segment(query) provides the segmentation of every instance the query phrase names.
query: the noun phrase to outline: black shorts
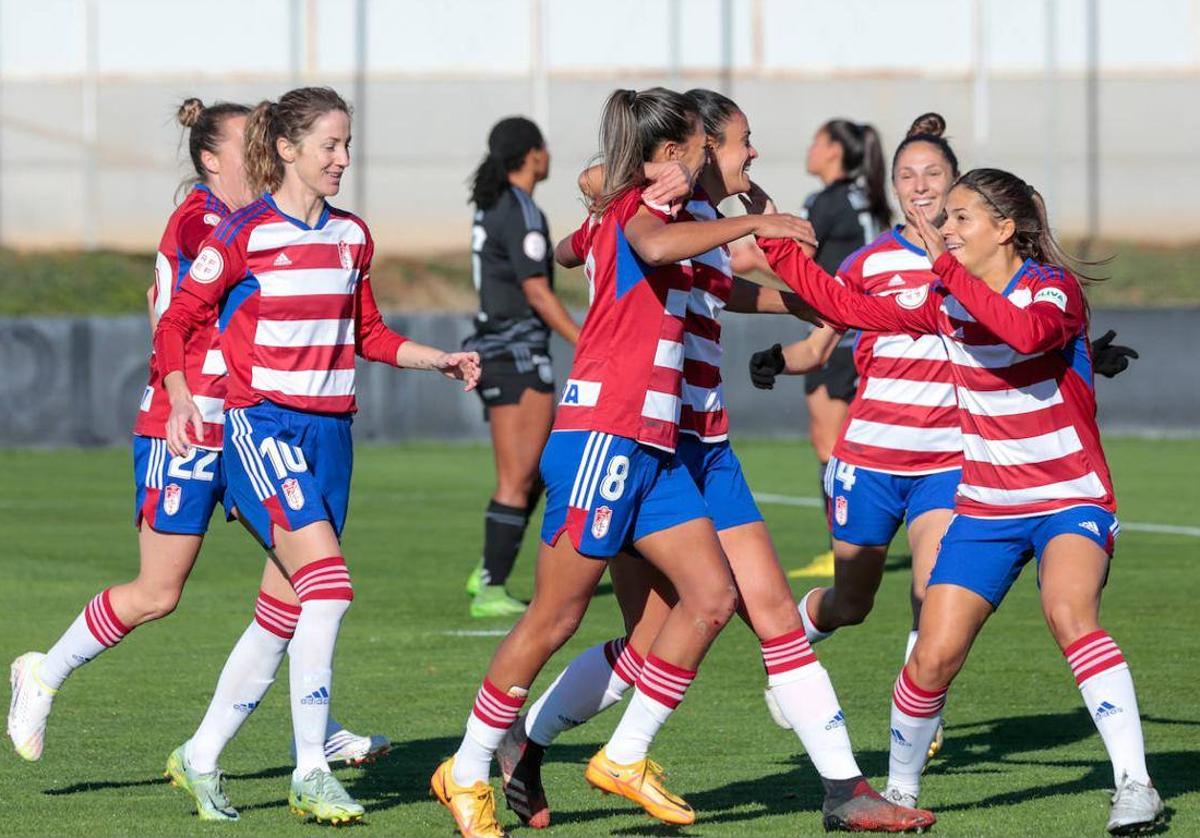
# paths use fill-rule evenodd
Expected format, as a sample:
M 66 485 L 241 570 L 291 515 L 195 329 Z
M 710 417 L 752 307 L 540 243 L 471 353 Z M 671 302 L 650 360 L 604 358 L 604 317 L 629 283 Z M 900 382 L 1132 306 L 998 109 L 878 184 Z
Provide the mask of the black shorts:
M 824 367 L 805 375 L 805 395 L 811 394 L 824 384 L 830 398 L 849 402 L 853 400 L 856 392 L 858 374 L 854 362 L 854 353 L 852 347 L 836 347 Z
M 554 375 L 550 357 L 546 355 L 533 354 L 531 370 L 529 361 L 519 364 L 515 359 L 483 359 L 482 364 L 482 374 L 476 390 L 484 406 L 484 416 L 486 421 L 489 408 L 517 404 L 526 390 L 530 389 L 540 393 L 553 393 L 555 389 Z

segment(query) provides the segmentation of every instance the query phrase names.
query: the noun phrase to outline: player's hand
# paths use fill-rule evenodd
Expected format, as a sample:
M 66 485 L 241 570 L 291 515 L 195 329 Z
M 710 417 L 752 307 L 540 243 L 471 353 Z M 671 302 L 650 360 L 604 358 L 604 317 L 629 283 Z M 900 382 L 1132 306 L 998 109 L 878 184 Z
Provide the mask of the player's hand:
M 464 391 L 471 391 L 477 386 L 481 373 L 481 364 L 479 354 L 475 352 L 454 352 L 452 353 L 442 353 L 433 360 L 432 367 L 446 377 L 465 382 Z
M 680 161 L 658 163 L 646 163 L 644 169 L 645 176 L 649 183 L 643 191 L 643 200 L 650 205 L 670 206 L 690 196 L 693 190 L 691 173 L 687 166 Z
M 947 250 L 943 236 L 939 229 L 927 218 L 923 212 L 912 207 L 905 207 L 905 214 L 906 219 L 911 228 L 915 230 L 924 243 L 924 247 L 931 263 L 936 262 L 939 257 L 944 254 Z
M 749 366 L 750 375 L 753 385 L 759 389 L 773 389 L 776 377 L 784 370 L 785 363 L 781 344 L 777 343 L 768 349 L 753 353 L 750 359 Z
M 756 215 L 777 213 L 777 209 L 775 204 L 768 194 L 756 182 L 751 181 L 751 187 L 748 192 L 739 194 L 738 197 L 746 210 L 747 214 Z
M 774 213 L 758 215 L 755 225 L 755 234 L 764 238 L 793 239 L 802 244 L 814 248 L 818 245 L 814 229 L 809 221 L 787 213 Z
M 189 392 L 171 398 L 171 410 L 166 426 L 166 438 L 169 452 L 174 456 L 186 456 L 194 445 L 187 436 L 190 428 L 196 440 L 204 439 L 203 418 Z
M 1121 345 L 1113 345 L 1112 341 L 1116 336 L 1116 331 L 1110 329 L 1104 335 L 1092 342 L 1091 346 L 1093 359 L 1093 367 L 1096 373 L 1111 379 L 1128 368 L 1130 358 L 1139 359 L 1139 355 L 1133 348 Z

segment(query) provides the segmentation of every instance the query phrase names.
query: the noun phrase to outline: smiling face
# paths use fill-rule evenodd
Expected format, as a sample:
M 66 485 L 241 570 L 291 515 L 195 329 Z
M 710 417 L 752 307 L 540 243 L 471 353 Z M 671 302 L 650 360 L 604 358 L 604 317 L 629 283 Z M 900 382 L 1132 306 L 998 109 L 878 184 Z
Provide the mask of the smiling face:
M 907 145 L 897 158 L 893 173 L 893 186 L 898 203 L 902 210 L 914 209 L 923 213 L 927 219 L 936 224 L 946 205 L 946 198 L 954 177 L 949 162 L 938 147 L 928 142 L 918 141 Z
M 726 196 L 748 192 L 751 188 L 749 170 L 753 161 L 759 156 L 750 139 L 750 128 L 746 116 L 740 111 L 736 111 L 728 119 L 722 129 L 723 141 L 716 137 L 709 137 L 710 166 L 720 186 L 716 191 L 723 194 L 709 196 L 717 202 Z
M 1014 246 L 1012 242 L 1015 225 L 1011 219 L 999 217 L 985 199 L 975 190 L 959 185 L 951 191 L 946 202 L 947 218 L 941 229 L 947 248 L 962 265 L 976 275 L 982 274 L 985 266 L 995 261 L 999 254 L 1011 259 Z
M 324 197 L 336 195 L 339 191 L 342 177 L 350 162 L 349 154 L 351 121 L 348 114 L 340 110 L 332 110 L 319 117 L 310 130 L 296 145 L 282 138 L 278 142 L 278 151 L 287 166 L 288 175 L 297 177 L 306 189 Z

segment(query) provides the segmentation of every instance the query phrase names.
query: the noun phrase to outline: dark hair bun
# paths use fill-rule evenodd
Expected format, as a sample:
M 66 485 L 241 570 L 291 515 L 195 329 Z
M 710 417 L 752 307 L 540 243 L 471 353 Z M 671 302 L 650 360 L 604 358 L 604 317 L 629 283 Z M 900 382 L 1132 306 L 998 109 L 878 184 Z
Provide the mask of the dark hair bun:
M 945 119 L 939 114 L 934 112 L 928 112 L 916 118 L 913 122 L 908 132 L 907 137 L 922 135 L 942 137 L 946 129 Z
M 177 112 L 177 121 L 183 126 L 187 128 L 193 127 L 199 120 L 204 110 L 204 103 L 198 98 L 192 97 L 185 100 L 180 106 Z

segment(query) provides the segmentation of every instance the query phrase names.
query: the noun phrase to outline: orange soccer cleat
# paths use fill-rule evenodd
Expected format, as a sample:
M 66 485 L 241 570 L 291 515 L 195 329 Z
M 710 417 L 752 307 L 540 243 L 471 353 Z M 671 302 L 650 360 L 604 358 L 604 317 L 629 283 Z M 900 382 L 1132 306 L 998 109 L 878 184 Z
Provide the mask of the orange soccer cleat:
M 588 783 L 602 792 L 619 795 L 639 805 L 651 816 L 665 823 L 680 825 L 691 825 L 695 819 L 695 813 L 688 803 L 665 788 L 663 784 L 664 773 L 661 766 L 648 758 L 626 765 L 616 763 L 609 759 L 603 748 L 589 762 L 584 776 Z
M 430 780 L 431 793 L 452 813 L 463 838 L 507 838 L 507 834 L 497 820 L 494 793 L 490 784 L 484 781 L 478 781 L 471 786 L 463 786 L 455 783 L 453 777 L 453 756 L 440 764 Z

